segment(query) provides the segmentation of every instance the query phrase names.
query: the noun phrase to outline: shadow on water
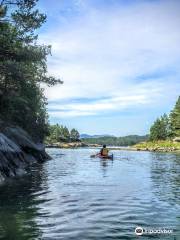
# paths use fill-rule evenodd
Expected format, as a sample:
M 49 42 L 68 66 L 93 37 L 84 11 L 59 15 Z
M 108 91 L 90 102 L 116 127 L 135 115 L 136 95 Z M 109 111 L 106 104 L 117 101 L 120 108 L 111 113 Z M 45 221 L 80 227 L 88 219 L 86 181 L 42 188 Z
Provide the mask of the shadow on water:
M 34 169 L 32 168 L 30 174 L 18 179 L 9 181 L 0 187 L 0 239 L 12 240 L 39 239 L 42 234 L 35 219 L 40 214 L 39 211 L 38 205 L 47 200 L 40 199 L 38 196 L 45 193 L 48 189 L 46 182 L 47 177 L 43 169 L 43 165 L 36 165 Z

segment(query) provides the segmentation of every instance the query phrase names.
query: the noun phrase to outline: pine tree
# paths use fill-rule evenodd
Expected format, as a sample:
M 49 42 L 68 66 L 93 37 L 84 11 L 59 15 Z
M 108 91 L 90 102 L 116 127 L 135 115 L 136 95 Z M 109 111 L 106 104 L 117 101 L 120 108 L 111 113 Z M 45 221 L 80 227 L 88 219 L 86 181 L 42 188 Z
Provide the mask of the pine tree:
M 70 137 L 72 141 L 76 141 L 79 140 L 80 136 L 78 131 L 77 130 L 73 128 L 70 133 Z
M 167 115 L 165 113 L 164 115 L 157 119 L 151 127 L 150 130 L 150 139 L 151 141 L 162 140 L 166 140 L 168 138 L 169 134 L 169 119 Z
M 171 127 L 172 131 L 172 137 L 180 137 L 180 95 L 176 103 L 174 108 L 170 114 Z
M 70 135 L 69 131 L 67 127 L 64 127 L 63 130 L 63 136 L 66 142 L 67 140 L 67 142 L 70 141 Z

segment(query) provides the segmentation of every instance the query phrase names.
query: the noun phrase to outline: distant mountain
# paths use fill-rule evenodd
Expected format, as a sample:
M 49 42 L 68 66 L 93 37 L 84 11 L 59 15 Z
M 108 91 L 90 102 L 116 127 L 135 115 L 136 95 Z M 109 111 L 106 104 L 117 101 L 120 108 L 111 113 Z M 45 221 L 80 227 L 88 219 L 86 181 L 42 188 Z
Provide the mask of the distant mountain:
M 113 137 L 115 136 L 106 134 L 102 135 L 91 135 L 87 134 L 83 133 L 85 134 L 80 134 L 80 139 L 84 138 L 82 139 L 91 138 L 95 138 L 108 137 Z
M 80 134 L 80 139 L 85 138 L 91 138 L 91 135 L 85 134 Z

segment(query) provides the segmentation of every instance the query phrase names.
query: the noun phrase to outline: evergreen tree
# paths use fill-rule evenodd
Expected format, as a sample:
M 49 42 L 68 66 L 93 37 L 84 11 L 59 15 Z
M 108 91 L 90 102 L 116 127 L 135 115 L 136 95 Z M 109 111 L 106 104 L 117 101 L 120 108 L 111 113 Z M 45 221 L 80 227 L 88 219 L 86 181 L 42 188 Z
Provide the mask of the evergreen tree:
M 172 131 L 172 137 L 180 137 L 180 95 L 176 103 L 174 108 L 170 114 L 171 127 Z
M 68 141 L 66 142 L 70 141 L 70 134 L 68 129 L 65 125 L 65 127 L 63 127 L 63 138 L 66 140 L 64 141 Z
M 169 120 L 167 115 L 165 113 L 164 115 L 157 119 L 151 127 L 150 130 L 150 139 L 151 141 L 162 140 L 166 140 L 168 138 L 169 134 Z
M 60 128 L 59 124 L 55 124 L 57 125 L 50 125 L 49 129 L 50 135 L 51 136 L 49 136 L 51 140 L 55 142 L 59 141 L 60 138 L 62 133 L 61 132 L 61 126 Z
M 80 136 L 78 131 L 77 130 L 73 128 L 70 133 L 70 138 L 74 141 L 75 141 L 79 140 Z
M 78 131 L 75 129 L 73 129 L 69 132 L 68 128 L 66 126 L 62 126 L 62 125 L 57 124 L 55 125 L 50 125 L 49 128 L 49 133 L 50 133 L 48 137 L 47 138 L 47 142 L 65 142 L 76 141 L 78 140 L 80 136 Z
M 161 118 L 162 123 L 164 131 L 163 135 L 164 139 L 167 139 L 171 137 L 171 128 L 170 119 L 168 115 L 166 114 L 164 114 Z

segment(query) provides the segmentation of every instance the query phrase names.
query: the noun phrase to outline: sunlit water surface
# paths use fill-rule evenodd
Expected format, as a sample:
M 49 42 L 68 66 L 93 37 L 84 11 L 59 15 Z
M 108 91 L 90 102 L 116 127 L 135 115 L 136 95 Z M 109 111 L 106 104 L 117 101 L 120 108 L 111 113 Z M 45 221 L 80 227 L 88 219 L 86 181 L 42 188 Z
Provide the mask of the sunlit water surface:
M 31 167 L 29 173 L 25 176 L 9 181 L 0 187 L 0 239 L 21 239 L 43 239 L 84 240 L 95 239 L 99 240 L 114 239 L 180 239 L 180 156 L 179 154 L 120 151 L 118 150 L 114 151 L 114 160 L 102 160 L 97 158 L 91 159 L 90 155 L 96 151 L 92 149 L 78 149 L 74 150 L 48 149 L 49 153 L 53 159 L 41 165 L 35 165 Z M 169 235 L 152 235 L 137 237 L 134 232 L 137 225 L 146 228 L 164 228 L 173 229 L 173 234 Z

